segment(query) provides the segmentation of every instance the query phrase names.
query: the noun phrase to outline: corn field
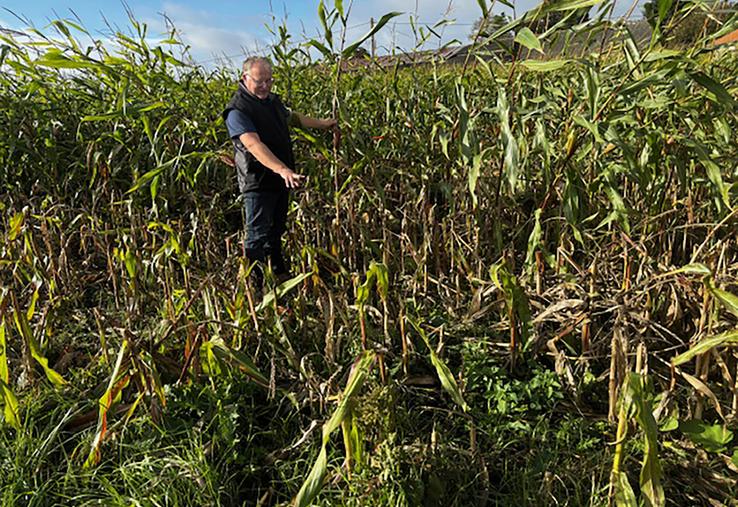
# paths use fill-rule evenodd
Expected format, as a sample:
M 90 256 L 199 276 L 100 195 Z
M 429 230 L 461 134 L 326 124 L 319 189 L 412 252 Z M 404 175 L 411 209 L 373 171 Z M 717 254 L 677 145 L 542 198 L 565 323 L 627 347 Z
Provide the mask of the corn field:
M 714 46 L 712 41 L 738 28 L 737 15 L 689 48 L 669 44 L 675 26 L 712 5 L 701 0 L 682 2 L 672 17 L 666 1 L 649 40 L 636 40 L 625 24 L 612 20 L 613 1 L 561 0 L 544 3 L 494 32 L 476 36 L 461 65 L 430 57 L 423 65 L 402 65 L 402 59 L 357 59 L 360 41 L 346 40 L 350 6 L 319 4 L 325 36 L 297 45 L 283 25 L 274 27 L 275 89 L 296 112 L 339 119 L 342 136 L 293 129 L 298 171 L 309 176 L 304 189 L 293 192 L 286 245 L 295 277 L 279 285 L 269 272 L 263 297 L 251 286 L 231 144 L 220 114 L 236 86 L 238 68 L 205 69 L 190 63 L 175 32 L 156 38 L 137 20 L 105 44 L 73 20 L 59 20 L 23 35 L 0 34 L 0 387 L 3 415 L 0 431 L 1 505 L 651 505 L 735 505 L 738 474 L 738 300 L 738 58 L 733 45 Z M 591 18 L 573 26 L 561 22 L 536 35 L 527 26 L 554 12 L 570 15 L 591 6 Z M 436 38 L 434 28 L 413 26 L 419 46 Z M 378 33 L 398 14 L 389 12 L 372 29 Z M 480 15 L 493 7 L 480 0 Z

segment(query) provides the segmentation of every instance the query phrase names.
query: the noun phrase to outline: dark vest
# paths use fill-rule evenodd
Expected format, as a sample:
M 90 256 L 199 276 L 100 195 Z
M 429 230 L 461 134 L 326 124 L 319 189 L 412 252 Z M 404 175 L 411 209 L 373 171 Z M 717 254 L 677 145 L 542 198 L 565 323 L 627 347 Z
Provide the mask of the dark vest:
M 294 170 L 294 158 L 287 119 L 287 110 L 278 95 L 271 93 L 267 99 L 259 99 L 247 91 L 243 83 L 239 82 L 238 89 L 222 114 L 224 121 L 230 110 L 237 109 L 251 119 L 261 140 L 272 152 L 279 159 L 289 168 Z M 244 146 L 238 138 L 234 138 L 235 160 L 237 170 L 240 192 L 286 190 L 284 179 L 260 163 Z

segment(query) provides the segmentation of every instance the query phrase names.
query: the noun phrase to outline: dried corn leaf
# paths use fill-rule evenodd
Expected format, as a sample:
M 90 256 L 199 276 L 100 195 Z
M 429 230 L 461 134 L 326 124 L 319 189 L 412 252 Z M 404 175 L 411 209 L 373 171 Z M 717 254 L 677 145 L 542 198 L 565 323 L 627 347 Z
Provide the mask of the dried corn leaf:
M 695 377 L 684 372 L 681 372 L 681 374 L 690 385 L 701 394 L 708 398 L 711 402 L 719 415 L 724 421 L 725 419 L 722 409 L 716 396 L 702 381 Z
M 108 387 L 99 400 L 99 409 L 98 422 L 95 436 L 88 457 L 83 465 L 83 468 L 89 468 L 98 464 L 101 456 L 100 448 L 107 432 L 108 423 L 107 416 L 110 409 L 119 399 L 122 391 L 127 385 L 131 375 L 125 375 L 120 378 L 119 377 L 124 358 L 128 348 L 128 341 L 124 340 L 119 351 L 114 368 L 109 381 Z

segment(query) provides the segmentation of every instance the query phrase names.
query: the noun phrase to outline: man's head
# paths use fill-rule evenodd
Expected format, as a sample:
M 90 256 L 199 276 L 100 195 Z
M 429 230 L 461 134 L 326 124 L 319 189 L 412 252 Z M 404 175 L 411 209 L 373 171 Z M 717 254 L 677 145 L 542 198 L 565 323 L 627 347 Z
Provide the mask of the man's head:
M 273 82 L 271 62 L 267 59 L 262 57 L 250 57 L 244 61 L 243 66 L 242 79 L 248 91 L 260 99 L 268 98 Z

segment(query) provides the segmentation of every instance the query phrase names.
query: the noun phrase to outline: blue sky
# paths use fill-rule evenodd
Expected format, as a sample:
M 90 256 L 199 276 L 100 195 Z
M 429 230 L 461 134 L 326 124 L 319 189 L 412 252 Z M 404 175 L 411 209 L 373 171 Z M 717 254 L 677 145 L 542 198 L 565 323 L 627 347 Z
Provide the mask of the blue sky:
M 78 16 L 86 28 L 98 37 L 103 38 L 109 33 L 105 20 L 115 28 L 127 31 L 129 26 L 126 9 L 126 4 L 137 20 L 147 23 L 152 38 L 166 33 L 165 15 L 174 23 L 184 41 L 191 46 L 191 54 L 194 60 L 210 66 L 216 61 L 226 61 L 228 56 L 234 63 L 240 61 L 244 53 L 263 53 L 274 39 L 265 26 L 285 20 L 296 41 L 318 36 L 319 24 L 317 13 L 318 0 L 225 0 L 208 2 L 191 0 L 144 1 L 140 0 L 127 0 L 125 5 L 120 0 L 34 0 L 0 0 L 0 27 L 22 30 L 29 23 L 40 29 L 46 27 L 50 20 Z M 368 30 L 371 17 L 378 19 L 386 12 L 399 11 L 407 14 L 397 18 L 376 37 L 379 50 L 385 52 L 396 46 L 408 49 L 412 47 L 414 39 L 409 21 L 412 14 L 419 22 L 432 24 L 442 19 L 454 20 L 453 24 L 446 25 L 440 33 L 442 40 L 433 39 L 432 46 L 455 39 L 466 40 L 472 24 L 481 14 L 477 0 L 354 0 L 348 24 L 351 29 L 347 38 L 356 39 Z M 535 6 L 539 0 L 517 0 L 515 4 L 519 14 Z M 622 15 L 635 0 L 617 0 L 616 12 Z M 347 8 L 350 0 L 344 0 L 344 4 Z M 636 17 L 641 12 L 635 8 Z M 331 0 L 326 0 L 326 4 L 331 5 Z

